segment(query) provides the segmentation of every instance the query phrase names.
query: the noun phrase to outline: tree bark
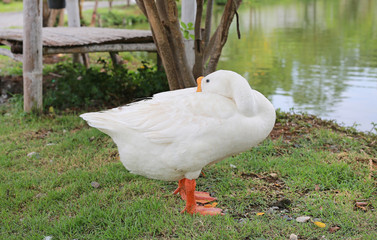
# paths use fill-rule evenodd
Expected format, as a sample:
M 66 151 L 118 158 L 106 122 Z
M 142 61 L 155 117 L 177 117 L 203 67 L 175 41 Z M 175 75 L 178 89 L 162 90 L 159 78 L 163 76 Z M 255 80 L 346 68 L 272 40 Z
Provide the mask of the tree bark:
M 140 8 L 147 17 L 151 27 L 155 44 L 156 44 L 158 51 L 165 69 L 169 84 L 171 90 L 195 86 L 195 82 L 192 74 L 189 69 L 186 57 L 184 51 L 183 39 L 178 20 L 176 4 L 174 0 L 165 1 L 159 0 L 155 1 L 151 0 L 138 0 L 137 2 Z
M 228 0 L 226 5 L 219 25 L 209 42 L 204 54 L 204 63 L 209 59 L 208 65 L 205 70 L 205 74 L 208 74 L 216 70 L 217 65 L 221 54 L 222 49 L 225 44 L 227 40 L 230 25 L 231 25 L 234 15 L 241 3 L 241 0 Z
M 242 0 L 228 0 L 223 13 L 220 23 L 212 37 L 210 39 L 211 21 L 213 0 L 208 0 L 207 7 L 205 29 L 202 33 L 201 24 L 201 20 L 203 12 L 204 0 L 196 0 L 197 4 L 197 9 L 195 23 L 195 41 L 194 45 L 195 53 L 195 60 L 194 67 L 191 69 L 188 63 L 184 46 L 183 38 L 177 13 L 178 12 L 175 0 L 136 0 L 139 7 L 148 19 L 153 35 L 154 40 L 163 64 L 168 79 L 170 90 L 195 86 L 194 78 L 216 71 L 216 67 L 220 57 L 222 49 L 226 42 L 230 27 L 233 17 Z
M 204 69 L 203 55 L 204 47 L 201 34 L 201 21 L 203 9 L 203 0 L 197 0 L 197 9 L 195 23 L 195 41 L 194 45 L 195 53 L 195 61 L 193 69 L 193 73 L 195 78 L 197 78 L 203 75 Z

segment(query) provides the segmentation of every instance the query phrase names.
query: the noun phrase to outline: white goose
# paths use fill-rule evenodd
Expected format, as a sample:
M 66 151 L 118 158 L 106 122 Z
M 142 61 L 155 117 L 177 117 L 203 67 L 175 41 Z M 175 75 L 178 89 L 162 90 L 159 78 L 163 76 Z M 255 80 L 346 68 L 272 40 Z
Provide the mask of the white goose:
M 111 136 L 118 147 L 121 162 L 132 173 L 155 179 L 170 181 L 180 180 L 179 185 L 175 193 L 179 193 L 186 202 L 185 212 L 215 215 L 222 213 L 220 208 L 205 208 L 197 205 L 195 200 L 202 199 L 210 201 L 214 199 L 205 193 L 195 192 L 195 179 L 199 177 L 202 168 L 209 164 L 215 163 L 229 156 L 248 150 L 266 138 L 273 128 L 276 116 L 274 108 L 268 99 L 258 92 L 252 89 L 246 80 L 240 75 L 232 71 L 220 70 L 198 79 L 198 87 L 160 93 L 155 95 L 150 99 L 141 101 L 124 106 L 101 112 L 84 113 L 80 116 L 90 125 Z

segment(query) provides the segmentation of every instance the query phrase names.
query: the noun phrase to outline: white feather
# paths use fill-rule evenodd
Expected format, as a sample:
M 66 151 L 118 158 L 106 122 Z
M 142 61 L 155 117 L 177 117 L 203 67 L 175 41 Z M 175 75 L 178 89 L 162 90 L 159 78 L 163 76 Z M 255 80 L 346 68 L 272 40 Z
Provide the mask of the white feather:
M 236 73 L 229 71 L 218 71 L 205 77 L 202 84 L 203 92 L 195 92 L 197 88 L 192 88 L 156 94 L 153 98 L 102 112 L 87 113 L 80 116 L 90 125 L 110 135 L 118 147 L 121 160 L 125 167 L 133 173 L 156 179 L 167 180 L 178 180 L 186 177 L 190 179 L 197 178 L 202 168 L 207 165 L 221 160 L 231 155 L 250 149 L 268 136 L 275 122 L 275 111 L 271 103 L 260 93 L 251 89 L 246 80 Z

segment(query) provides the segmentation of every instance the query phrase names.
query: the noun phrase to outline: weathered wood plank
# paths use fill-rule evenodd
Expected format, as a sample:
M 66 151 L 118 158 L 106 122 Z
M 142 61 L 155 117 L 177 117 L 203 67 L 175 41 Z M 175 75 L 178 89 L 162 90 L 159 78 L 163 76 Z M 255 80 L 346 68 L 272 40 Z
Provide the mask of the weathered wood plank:
M 106 28 L 72 27 L 57 27 L 53 28 L 42 28 L 43 38 L 43 46 L 52 47 L 62 47 L 77 46 L 112 43 L 152 43 L 153 39 L 151 31 L 147 30 L 112 29 Z M 23 34 L 22 29 L 0 29 L 0 40 L 6 40 L 10 42 L 22 42 Z
M 45 47 L 43 50 L 43 54 L 47 54 L 68 53 L 78 53 L 101 52 L 114 52 L 137 51 L 143 51 L 154 52 L 158 51 L 154 43 L 131 43 L 127 44 L 112 44 L 92 45 L 72 47 Z

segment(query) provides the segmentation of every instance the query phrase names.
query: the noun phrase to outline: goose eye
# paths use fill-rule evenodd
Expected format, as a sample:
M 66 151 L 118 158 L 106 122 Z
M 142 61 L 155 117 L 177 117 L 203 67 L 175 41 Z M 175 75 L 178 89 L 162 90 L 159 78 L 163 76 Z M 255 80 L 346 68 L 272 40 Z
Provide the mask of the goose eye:
M 206 82 L 209 83 L 211 81 L 208 79 L 206 79 Z

